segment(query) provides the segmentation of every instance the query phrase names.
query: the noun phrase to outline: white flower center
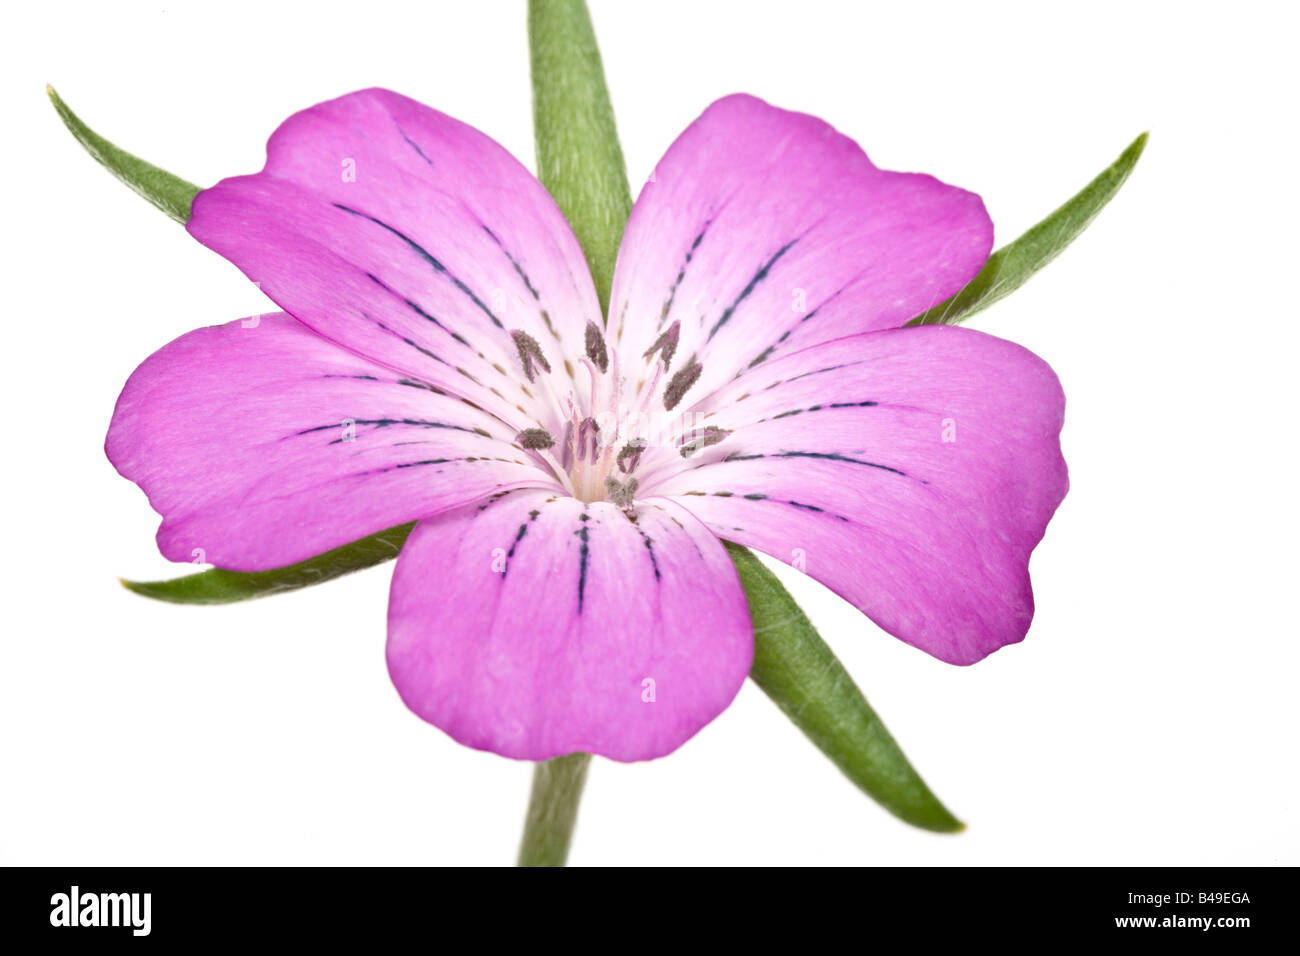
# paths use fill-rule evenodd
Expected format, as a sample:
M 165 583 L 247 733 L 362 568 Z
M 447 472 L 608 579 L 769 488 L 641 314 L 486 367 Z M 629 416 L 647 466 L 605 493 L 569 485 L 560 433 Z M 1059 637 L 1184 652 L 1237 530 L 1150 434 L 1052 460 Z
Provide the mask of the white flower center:
M 726 437 L 727 432 L 712 426 L 693 427 L 695 415 L 675 411 L 687 389 L 700 377 L 701 366 L 692 360 L 663 382 L 677 344 L 678 328 L 676 322 L 641 358 L 650 360 L 651 372 L 633 392 L 624 388 L 617 351 L 608 347 L 598 327 L 589 323 L 586 336 L 586 358 L 581 360 L 590 380 L 589 400 L 583 404 L 577 395 L 556 397 L 553 406 L 561 409 L 559 420 L 563 423 L 556 435 L 543 426 L 523 430 L 516 440 L 540 459 L 573 494 L 584 502 L 609 501 L 627 509 L 646 490 L 647 479 L 668 471 L 666 467 Z M 531 383 L 536 380 L 537 369 L 551 369 L 537 342 L 523 332 L 514 333 L 522 366 Z

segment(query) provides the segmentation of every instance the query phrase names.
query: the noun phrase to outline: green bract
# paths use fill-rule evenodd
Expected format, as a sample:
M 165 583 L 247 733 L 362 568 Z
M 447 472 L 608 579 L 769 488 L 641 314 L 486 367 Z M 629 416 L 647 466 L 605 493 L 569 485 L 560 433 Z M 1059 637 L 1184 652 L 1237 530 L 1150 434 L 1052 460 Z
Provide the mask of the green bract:
M 782 710 L 858 787 L 902 820 L 925 829 L 942 832 L 957 832 L 965 827 L 935 797 L 912 766 L 844 668 L 776 577 L 747 549 L 727 543 L 747 596 L 754 627 L 755 650 L 750 677 Z
M 959 293 L 910 321 L 909 325 L 934 324 L 957 324 L 1014 291 L 1059 254 L 1085 229 L 1125 182 L 1143 151 L 1149 134 L 1143 133 L 1132 142 L 1113 164 L 1096 177 L 1080 192 L 1013 242 L 993 253 L 979 273 Z
M 149 582 L 121 581 L 126 588 L 140 595 L 177 604 L 226 604 L 286 592 L 321 583 L 395 558 L 414 526 L 412 522 L 367 537 L 290 566 L 261 572 L 237 572 L 216 568 L 173 579 Z
M 565 214 L 587 258 L 602 309 L 607 312 L 615 261 L 632 205 L 624 161 L 605 82 L 601 60 L 584 0 L 530 1 L 528 20 L 538 177 Z
M 62 100 L 52 87 L 47 86 L 47 92 L 56 110 L 71 133 L 93 157 L 123 182 L 173 219 L 183 224 L 190 219 L 192 202 L 200 188 L 122 150 L 98 135 L 81 121 Z

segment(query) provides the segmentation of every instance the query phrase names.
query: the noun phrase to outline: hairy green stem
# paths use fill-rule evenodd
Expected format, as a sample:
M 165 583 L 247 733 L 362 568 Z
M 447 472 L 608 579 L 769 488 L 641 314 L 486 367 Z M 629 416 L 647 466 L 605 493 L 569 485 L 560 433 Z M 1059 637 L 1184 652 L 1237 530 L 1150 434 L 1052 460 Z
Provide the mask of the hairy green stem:
M 518 860 L 518 866 L 563 866 L 566 862 L 580 800 L 590 763 L 590 755 L 582 752 L 535 764 L 529 805 Z
M 594 33 L 585 0 L 529 0 L 528 23 L 538 175 L 570 223 L 588 261 L 603 312 L 608 313 L 610 289 L 618 248 L 632 205 L 625 166 Z M 578 753 L 536 765 L 519 864 L 525 866 L 562 866 L 565 861 L 591 756 Z

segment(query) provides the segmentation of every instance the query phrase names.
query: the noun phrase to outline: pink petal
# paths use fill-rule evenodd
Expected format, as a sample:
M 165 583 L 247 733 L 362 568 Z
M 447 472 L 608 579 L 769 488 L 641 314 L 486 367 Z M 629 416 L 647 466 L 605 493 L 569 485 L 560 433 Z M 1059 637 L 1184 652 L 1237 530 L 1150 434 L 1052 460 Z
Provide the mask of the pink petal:
M 524 452 L 510 444 L 514 435 L 489 415 L 337 348 L 285 314 L 191 331 L 154 354 L 133 373 L 120 396 L 107 437 L 106 453 L 121 474 L 140 485 L 164 520 L 158 534 L 159 549 L 171 560 L 205 562 L 244 572 L 288 565 L 367 535 L 474 499 L 505 485 L 554 486 Z
M 1069 485 L 1059 445 L 1065 398 L 1048 365 L 1015 344 L 967 329 L 933 326 L 864 334 L 828 343 L 764 364 L 715 395 L 699 411 L 699 424 L 731 430 L 729 437 L 684 462 L 675 474 L 645 483 L 645 493 L 673 496 L 718 534 L 799 566 L 863 610 L 885 630 L 947 662 L 969 664 L 1026 635 L 1033 612 L 1028 560 Z
M 475 129 L 399 95 L 381 90 L 366 90 L 315 106 L 289 118 L 269 140 L 267 164 L 259 174 L 225 180 L 196 197 L 188 230 L 203 243 L 233 261 L 281 307 L 323 335 L 375 361 L 467 396 L 522 429 L 549 404 L 524 378 L 511 330 L 523 330 L 540 343 L 560 389 L 567 392 L 571 368 L 583 357 L 585 324 L 601 315 L 584 257 L 562 214 L 537 180 L 499 145 Z
M 669 754 L 720 713 L 735 696 L 752 663 L 752 634 L 746 601 L 733 565 L 719 541 L 678 505 L 662 500 L 639 502 L 633 519 L 614 506 L 526 490 L 420 522 L 403 550 L 393 578 L 389 612 L 388 664 L 392 678 L 407 707 L 466 745 L 532 761 L 583 750 L 626 762 Z
M 992 246 L 993 228 L 979 197 L 925 175 L 879 171 L 855 143 L 815 117 L 777 109 L 751 96 L 733 95 L 713 103 L 672 145 L 638 198 L 622 242 L 613 288 L 610 323 L 627 354 L 639 355 L 676 320 L 681 322 L 678 364 L 697 354 L 705 370 L 690 396 L 699 397 L 752 365 L 825 341 L 860 332 L 897 327 L 958 291 L 981 269 Z

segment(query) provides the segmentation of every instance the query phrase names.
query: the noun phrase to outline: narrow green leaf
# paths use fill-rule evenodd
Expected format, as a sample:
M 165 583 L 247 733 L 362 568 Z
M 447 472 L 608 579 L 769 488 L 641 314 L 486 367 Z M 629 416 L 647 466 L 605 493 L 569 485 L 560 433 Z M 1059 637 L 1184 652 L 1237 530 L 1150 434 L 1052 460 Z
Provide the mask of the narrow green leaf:
M 1118 191 L 1130 174 L 1147 144 L 1148 133 L 1143 133 L 1120 155 L 1118 159 L 1071 199 L 1016 240 L 993 253 L 984 267 L 970 283 L 954 296 L 910 321 L 908 325 L 937 324 L 955 324 L 980 311 L 1016 290 L 1066 248 L 1089 224 Z
M 586 3 L 581 0 L 529 0 L 528 18 L 538 175 L 567 218 L 584 250 L 603 310 L 608 313 L 610 289 L 618 248 L 632 205 L 624 159 L 619 142 L 600 57 Z
M 965 828 L 928 789 L 844 668 L 779 581 L 748 549 L 728 543 L 750 605 L 756 648 L 750 677 L 853 783 L 897 817 L 920 828 L 941 832 L 956 832 Z
M 128 186 L 176 221 L 185 224 L 190 217 L 192 201 L 199 191 L 198 187 L 120 149 L 97 134 L 82 122 L 61 99 L 52 87 L 47 86 L 47 92 L 57 112 L 73 135 L 94 158 Z
M 413 522 L 383 531 L 290 566 L 262 572 L 237 572 L 220 569 L 213 569 L 170 580 L 149 582 L 121 581 L 124 586 L 135 593 L 158 600 L 181 604 L 223 604 L 256 598 L 312 586 L 395 558 L 413 527 Z

